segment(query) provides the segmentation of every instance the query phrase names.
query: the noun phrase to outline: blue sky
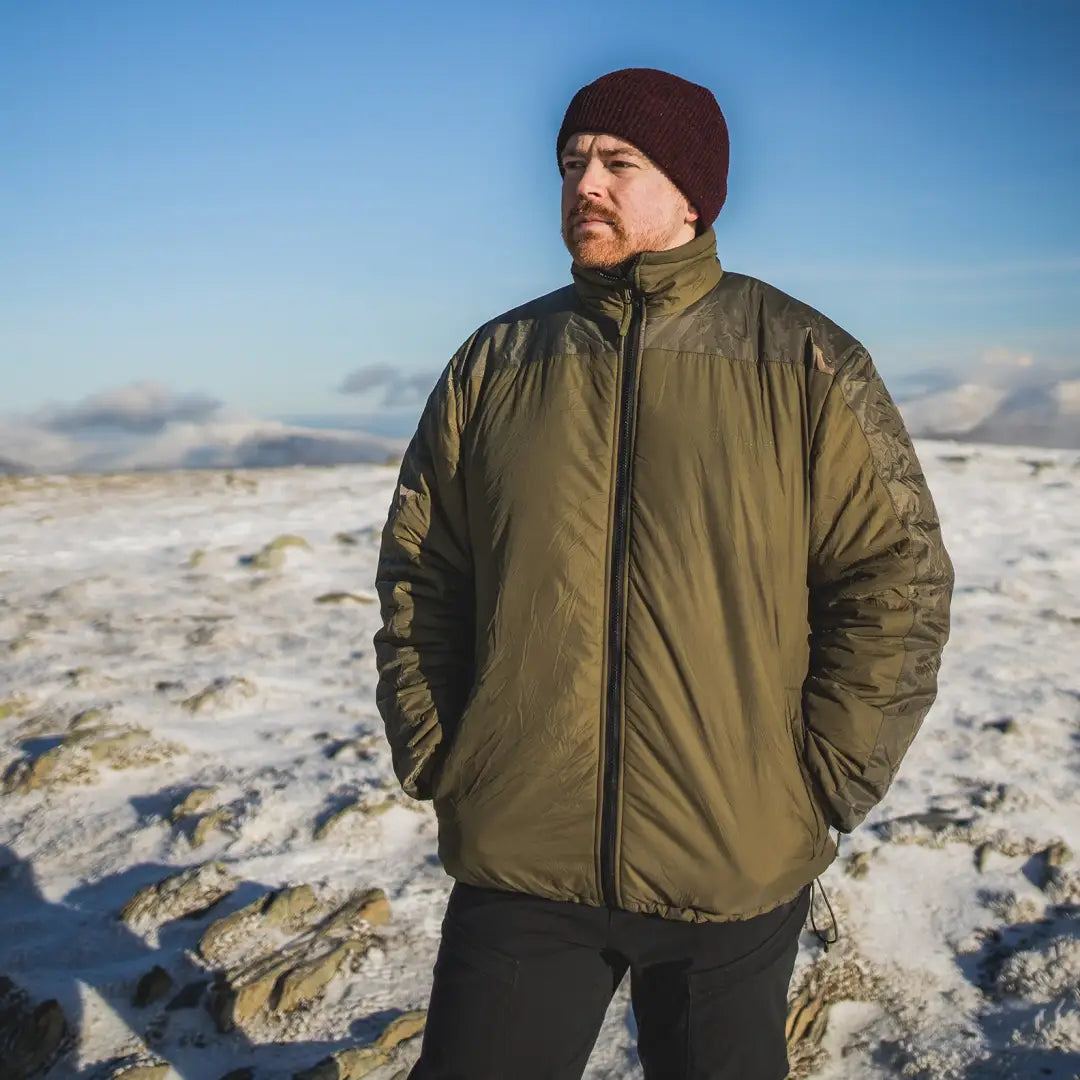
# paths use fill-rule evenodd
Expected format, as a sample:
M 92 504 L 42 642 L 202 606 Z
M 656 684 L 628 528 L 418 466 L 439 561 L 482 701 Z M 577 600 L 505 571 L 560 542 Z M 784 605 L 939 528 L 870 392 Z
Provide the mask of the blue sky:
M 494 314 L 568 281 L 569 258 L 559 239 L 554 137 L 569 97 L 586 81 L 621 66 L 660 66 L 711 87 L 725 112 L 733 141 L 728 201 L 716 224 L 723 265 L 763 278 L 818 307 L 866 343 L 891 383 L 916 370 L 960 370 L 986 357 L 1033 356 L 1036 368 L 1080 369 L 1080 9 L 1074 0 L 867 3 L 624 2 L 614 6 L 222 0 L 168 4 L 0 0 L 0 351 L 5 411 L 27 411 L 148 379 L 259 415 L 348 412 L 365 403 L 337 389 L 356 370 L 384 364 L 402 376 L 436 372 L 473 328 Z

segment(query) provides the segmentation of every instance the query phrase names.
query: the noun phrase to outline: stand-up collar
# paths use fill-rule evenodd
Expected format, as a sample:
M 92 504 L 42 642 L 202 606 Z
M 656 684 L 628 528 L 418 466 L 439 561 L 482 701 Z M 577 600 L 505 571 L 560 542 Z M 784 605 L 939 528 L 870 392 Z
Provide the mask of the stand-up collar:
M 716 237 L 712 227 L 692 240 L 673 249 L 637 253 L 618 268 L 602 270 L 583 267 L 574 262 L 571 269 L 577 292 L 583 303 L 591 310 L 621 320 L 630 297 L 644 298 L 648 316 L 673 314 L 693 304 L 715 286 L 722 276 L 722 269 L 716 257 Z

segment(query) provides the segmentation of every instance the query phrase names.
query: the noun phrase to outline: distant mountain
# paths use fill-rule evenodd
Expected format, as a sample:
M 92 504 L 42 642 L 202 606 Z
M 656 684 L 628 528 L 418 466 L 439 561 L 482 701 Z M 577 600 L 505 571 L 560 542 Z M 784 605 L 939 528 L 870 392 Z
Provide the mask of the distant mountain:
M 24 475 L 31 471 L 26 466 L 5 457 L 0 457 L 0 475 Z
M 911 434 L 918 437 L 958 439 L 963 441 L 1080 449 L 1080 378 L 1051 383 L 1005 387 L 967 383 L 897 402 Z
M 321 466 L 362 463 L 382 463 L 399 458 L 408 441 L 358 430 L 322 430 L 264 420 L 213 420 L 198 422 L 172 422 L 153 434 L 129 431 L 94 433 L 76 439 L 27 424 L 10 425 L 0 446 L 0 473 L 70 473 L 189 468 L 260 468 L 305 465 Z M 3 453 L 9 446 L 21 454 L 21 463 Z

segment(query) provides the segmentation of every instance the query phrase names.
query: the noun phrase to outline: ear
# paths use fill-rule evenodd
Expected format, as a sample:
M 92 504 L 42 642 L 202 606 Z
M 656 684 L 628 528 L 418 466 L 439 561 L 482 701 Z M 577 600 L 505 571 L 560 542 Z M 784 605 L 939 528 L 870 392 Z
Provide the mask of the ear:
M 684 223 L 689 224 L 693 224 L 698 221 L 700 215 L 697 209 L 693 205 L 688 202 L 687 205 L 687 211 L 684 217 Z

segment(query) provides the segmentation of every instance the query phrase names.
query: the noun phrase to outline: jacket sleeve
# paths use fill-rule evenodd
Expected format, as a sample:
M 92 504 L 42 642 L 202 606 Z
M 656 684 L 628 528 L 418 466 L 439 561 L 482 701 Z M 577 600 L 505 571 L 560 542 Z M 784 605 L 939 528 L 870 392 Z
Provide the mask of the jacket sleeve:
M 943 544 L 936 509 L 902 419 L 866 352 L 860 346 L 840 365 L 827 392 L 813 440 L 810 474 L 810 546 L 808 563 L 810 662 L 803 688 L 806 763 L 824 798 L 827 820 L 841 832 L 852 832 L 885 794 L 936 695 L 941 654 L 948 637 L 953 568 Z
M 376 701 L 391 749 L 395 772 L 405 792 L 417 799 L 431 799 L 432 777 L 441 755 L 440 748 L 456 721 L 470 683 L 473 658 L 474 590 L 461 461 L 461 429 L 463 402 L 455 369 L 461 353 L 445 368 L 427 400 L 417 428 L 403 456 L 396 488 L 382 535 L 376 577 L 382 622 L 373 639 L 378 675 Z

